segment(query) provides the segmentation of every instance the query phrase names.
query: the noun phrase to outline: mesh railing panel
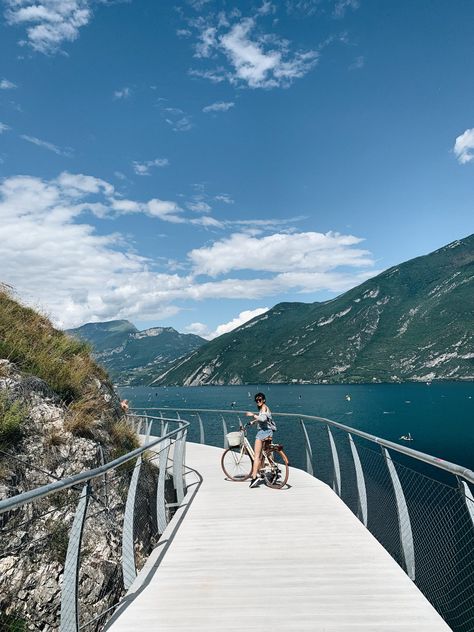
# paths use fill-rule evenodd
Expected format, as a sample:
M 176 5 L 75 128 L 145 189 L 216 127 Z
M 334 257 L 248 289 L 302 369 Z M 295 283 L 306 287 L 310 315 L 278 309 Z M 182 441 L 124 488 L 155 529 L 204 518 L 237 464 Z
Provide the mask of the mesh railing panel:
M 102 629 L 125 593 L 122 563 L 122 544 L 126 502 L 136 462 L 136 459 L 90 481 L 89 486 L 82 485 L 57 492 L 0 515 L 0 632 L 23 632 L 29 630 L 52 632 L 61 629 L 75 630 L 77 615 L 78 629 L 90 632 L 97 632 Z M 159 455 L 163 447 L 159 444 L 143 454 L 131 519 L 133 526 L 133 572 L 139 572 L 159 539 L 157 524 L 156 494 L 159 469 Z M 65 568 L 66 552 L 75 545 L 79 546 L 80 558 L 78 569 L 78 600 L 76 609 L 74 586 L 68 583 Z M 172 505 L 177 501 L 171 477 L 168 473 L 165 488 L 165 502 Z M 85 515 L 79 529 L 74 526 L 81 496 L 85 499 Z M 172 515 L 174 507 L 167 509 L 168 517 Z M 42 479 L 43 484 L 52 481 Z

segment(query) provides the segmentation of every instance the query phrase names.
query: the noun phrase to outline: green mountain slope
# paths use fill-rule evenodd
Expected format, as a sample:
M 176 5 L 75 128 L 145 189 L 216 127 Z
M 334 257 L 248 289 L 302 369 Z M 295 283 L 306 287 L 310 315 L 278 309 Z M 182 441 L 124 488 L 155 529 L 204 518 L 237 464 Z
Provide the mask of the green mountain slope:
M 170 327 L 158 327 L 140 331 L 131 323 L 125 320 L 89 323 L 75 329 L 68 330 L 68 334 L 89 342 L 93 349 L 96 360 L 107 369 L 112 377 L 124 383 L 143 384 L 149 383 L 158 371 L 165 371 L 173 361 L 192 352 L 206 341 L 200 337 L 192 334 L 182 334 Z
M 474 234 L 446 246 L 428 255 L 416 258 L 386 271 L 333 300 L 322 303 L 282 303 L 237 329 L 206 344 L 167 371 L 157 374 L 156 384 L 182 384 L 186 385 L 295 382 L 325 383 L 451 379 L 474 379 Z

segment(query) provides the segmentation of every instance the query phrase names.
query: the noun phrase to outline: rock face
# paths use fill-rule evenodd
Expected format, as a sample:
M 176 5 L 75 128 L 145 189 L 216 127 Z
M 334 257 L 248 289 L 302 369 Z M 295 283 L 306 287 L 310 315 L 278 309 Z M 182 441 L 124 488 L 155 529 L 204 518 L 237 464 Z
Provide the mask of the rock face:
M 70 488 L 39 500 L 0 516 L 0 629 L 14 629 L 59 630 L 60 596 L 68 539 L 81 489 Z M 41 380 L 24 376 L 6 361 L 1 361 L 0 394 L 2 401 L 19 403 L 22 417 L 21 436 L 12 444 L 0 443 L 0 500 L 98 466 L 111 458 L 114 446 L 106 421 L 98 417 L 95 423 L 93 438 L 77 436 L 68 429 L 68 411 Z M 123 591 L 120 556 L 121 548 L 121 529 L 126 492 L 132 471 L 130 467 L 93 481 L 83 539 L 79 599 L 82 624 L 115 602 Z M 108 384 L 95 379 L 95 386 L 101 398 L 110 405 L 120 410 L 116 396 Z M 150 485 L 156 476 L 156 468 L 149 467 L 142 478 L 141 486 Z M 137 543 L 137 553 L 147 554 L 150 545 L 145 534 Z M 10 627 L 13 621 L 28 622 L 28 627 Z M 95 630 L 101 620 L 86 629 Z
M 456 241 L 428 255 L 414 259 L 388 270 L 333 300 L 322 303 L 281 303 L 263 315 L 208 343 L 167 370 L 157 374 L 154 384 L 179 385 L 225 384 L 382 382 L 448 380 L 473 380 L 474 373 L 474 234 L 464 239 Z
M 112 377 L 122 383 L 139 384 L 148 384 L 158 372 L 166 370 L 173 361 L 195 350 L 205 343 L 205 339 L 193 334 L 181 334 L 171 327 L 156 327 L 140 331 L 136 329 L 134 325 L 127 321 L 120 320 L 100 323 L 90 323 L 68 331 L 70 335 L 90 343 L 96 360 L 106 368 Z

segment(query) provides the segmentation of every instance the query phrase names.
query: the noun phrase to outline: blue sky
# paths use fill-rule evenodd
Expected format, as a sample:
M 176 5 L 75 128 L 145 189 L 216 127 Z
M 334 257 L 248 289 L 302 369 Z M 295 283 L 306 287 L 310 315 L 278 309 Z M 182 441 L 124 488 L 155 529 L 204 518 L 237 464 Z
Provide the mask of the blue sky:
M 3 0 L 0 29 L 0 280 L 13 286 L 22 299 L 43 309 L 59 326 L 70 327 L 92 321 L 127 318 L 141 328 L 160 324 L 212 337 L 282 301 L 324 301 L 397 263 L 430 251 L 473 232 L 474 138 L 474 74 L 473 3 L 466 0 L 302 0 L 243 2 L 192 0 L 185 2 L 62 0 Z

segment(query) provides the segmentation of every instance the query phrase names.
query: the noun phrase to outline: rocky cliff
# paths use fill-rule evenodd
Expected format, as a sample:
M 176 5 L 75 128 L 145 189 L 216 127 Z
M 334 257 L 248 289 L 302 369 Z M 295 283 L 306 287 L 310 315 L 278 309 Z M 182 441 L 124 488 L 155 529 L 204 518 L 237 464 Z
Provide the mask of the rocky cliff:
M 123 417 L 119 401 L 105 373 L 90 358 L 87 348 L 54 329 L 44 317 L 22 306 L 7 291 L 0 291 L 0 372 L 0 500 L 99 465 L 138 446 L 138 439 Z M 60 593 L 69 534 L 81 489 L 71 488 L 0 516 L 0 630 L 24 631 L 31 622 L 36 630 L 57 630 L 59 622 Z M 120 516 L 123 512 L 124 494 L 131 471 L 123 470 L 114 486 L 111 479 L 105 489 L 103 482 L 94 483 L 84 535 L 80 582 L 80 602 L 84 616 L 89 618 L 115 600 L 122 590 L 120 560 Z

